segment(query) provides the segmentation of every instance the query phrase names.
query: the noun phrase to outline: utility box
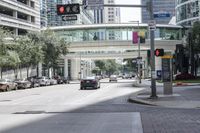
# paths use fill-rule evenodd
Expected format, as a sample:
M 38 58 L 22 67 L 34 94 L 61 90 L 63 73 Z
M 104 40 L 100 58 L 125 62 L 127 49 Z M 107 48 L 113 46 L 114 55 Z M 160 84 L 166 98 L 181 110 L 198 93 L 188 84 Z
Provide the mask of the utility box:
M 162 77 L 163 83 L 164 85 L 163 84 L 164 89 L 164 93 L 165 95 L 169 95 L 173 94 L 172 79 L 172 56 L 168 55 L 169 56 L 163 56 L 162 59 Z

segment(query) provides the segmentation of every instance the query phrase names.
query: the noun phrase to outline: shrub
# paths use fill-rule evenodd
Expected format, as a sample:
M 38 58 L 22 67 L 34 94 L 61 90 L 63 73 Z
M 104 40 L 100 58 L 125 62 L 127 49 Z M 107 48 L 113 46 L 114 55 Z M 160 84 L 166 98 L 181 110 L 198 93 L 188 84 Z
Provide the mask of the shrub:
M 180 74 L 176 75 L 175 79 L 178 80 L 184 80 L 191 79 L 195 79 L 195 76 L 191 74 L 185 73 Z

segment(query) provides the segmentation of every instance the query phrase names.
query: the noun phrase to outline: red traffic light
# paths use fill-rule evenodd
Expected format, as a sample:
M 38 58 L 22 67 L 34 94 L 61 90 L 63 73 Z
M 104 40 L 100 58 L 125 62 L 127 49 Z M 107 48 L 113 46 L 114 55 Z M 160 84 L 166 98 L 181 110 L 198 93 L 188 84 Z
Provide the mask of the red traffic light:
M 154 51 L 155 53 L 154 52 L 155 56 L 164 56 L 164 49 L 157 49 Z
M 68 4 L 62 5 L 64 4 L 58 5 L 57 6 L 57 15 L 65 15 L 76 14 L 80 14 L 80 5 L 77 3 L 73 4 Z
M 64 6 L 60 6 L 62 7 L 59 7 L 59 13 L 63 14 L 64 12 Z

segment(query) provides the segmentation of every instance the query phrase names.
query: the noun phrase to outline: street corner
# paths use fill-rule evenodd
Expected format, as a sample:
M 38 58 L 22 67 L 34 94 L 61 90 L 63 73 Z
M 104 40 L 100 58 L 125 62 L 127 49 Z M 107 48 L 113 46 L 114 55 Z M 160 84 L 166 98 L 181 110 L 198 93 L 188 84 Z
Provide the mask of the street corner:
M 144 91 L 145 90 L 141 91 L 136 94 L 131 95 L 128 99 L 128 102 L 133 103 L 144 105 L 155 106 L 157 106 L 153 101 L 156 99 L 152 99 L 151 100 L 150 95 L 144 95 L 142 94 L 146 92 Z

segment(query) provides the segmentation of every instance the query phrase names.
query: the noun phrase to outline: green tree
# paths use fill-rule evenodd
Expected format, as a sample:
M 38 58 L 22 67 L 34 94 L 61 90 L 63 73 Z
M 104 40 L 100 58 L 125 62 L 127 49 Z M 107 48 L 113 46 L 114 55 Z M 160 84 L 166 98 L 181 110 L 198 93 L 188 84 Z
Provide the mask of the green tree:
M 58 65 L 58 59 L 62 57 L 61 56 L 66 54 L 67 53 L 67 49 L 68 43 L 67 43 L 62 39 L 61 39 L 54 34 L 54 32 L 48 29 L 42 32 L 43 40 L 42 38 L 43 44 L 43 45 L 42 49 L 44 53 L 44 61 L 45 67 L 46 67 L 48 71 L 50 67 L 51 68 L 56 68 Z M 49 72 L 48 75 L 49 77 Z
M 93 74 L 97 75 L 102 71 L 98 68 L 100 67 L 95 67 L 92 71 Z
M 198 57 L 198 56 L 200 52 L 200 22 L 198 21 L 196 21 L 193 25 L 192 29 L 190 35 L 191 33 L 191 37 L 189 34 L 189 39 L 187 40 L 189 40 L 188 44 L 189 44 L 187 48 L 188 48 L 188 51 L 190 51 L 190 55 L 191 67 L 191 74 L 196 75 L 197 75 L 197 70 L 199 62 L 198 63 L 198 58 L 194 58 L 197 57 Z

